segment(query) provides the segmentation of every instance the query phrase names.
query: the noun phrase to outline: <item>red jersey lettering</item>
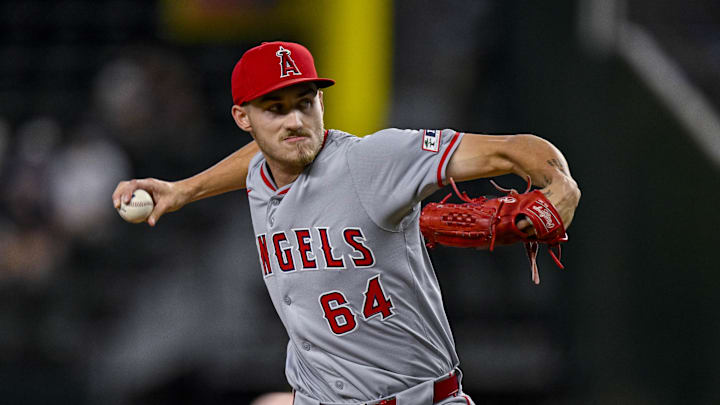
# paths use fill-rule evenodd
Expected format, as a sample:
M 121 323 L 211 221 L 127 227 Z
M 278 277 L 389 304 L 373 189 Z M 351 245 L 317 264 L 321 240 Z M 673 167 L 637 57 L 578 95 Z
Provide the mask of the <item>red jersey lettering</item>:
M 271 268 L 267 247 L 266 234 L 262 234 L 257 236 L 257 242 L 263 275 L 267 276 L 272 274 L 272 266 Z
M 321 247 L 323 251 L 326 263 L 326 268 L 331 268 L 340 269 L 345 268 L 344 258 L 341 255 L 340 259 L 333 257 L 332 252 L 333 247 L 331 246 L 328 235 L 328 228 L 317 228 L 320 236 L 321 242 Z
M 375 262 L 373 253 L 364 243 L 366 240 L 360 228 L 348 228 L 344 230 L 343 235 L 346 244 L 355 250 L 355 252 L 360 254 L 359 258 L 354 255 L 350 256 L 356 268 L 365 268 L 374 266 Z
M 295 232 L 298 244 L 297 249 L 300 254 L 300 256 L 302 263 L 303 269 L 317 269 L 317 264 L 314 253 L 312 251 L 312 237 L 309 229 L 296 229 Z
M 280 232 L 273 235 L 273 242 L 276 256 L 281 270 L 286 272 L 295 270 L 294 264 L 293 260 L 291 247 L 281 248 L 280 243 L 282 242 L 286 242 L 287 238 L 284 232 Z

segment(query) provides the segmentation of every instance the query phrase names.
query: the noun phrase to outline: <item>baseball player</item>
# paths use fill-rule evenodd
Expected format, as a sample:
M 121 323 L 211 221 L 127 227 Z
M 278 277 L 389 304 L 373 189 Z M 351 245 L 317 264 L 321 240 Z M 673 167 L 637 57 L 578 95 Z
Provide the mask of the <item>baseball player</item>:
M 175 211 L 191 201 L 246 187 L 261 272 L 276 310 L 288 333 L 286 376 L 294 391 L 294 405 L 340 404 L 473 404 L 462 390 L 459 363 L 438 284 L 418 226 L 421 201 L 453 179 L 461 181 L 510 173 L 531 178 L 556 208 L 567 228 L 571 222 L 581 194 L 560 151 L 548 142 L 533 135 L 493 136 L 463 133 L 450 129 L 384 130 L 362 138 L 337 130 L 323 128 L 323 89 L 335 81 L 318 76 L 310 52 L 300 44 L 285 42 L 266 42 L 245 52 L 232 72 L 233 117 L 239 128 L 251 134 L 254 141 L 209 169 L 193 177 L 175 182 L 147 179 L 119 183 L 113 197 L 116 208 L 138 187 L 150 191 L 157 205 L 147 222 L 153 227 L 163 213 Z

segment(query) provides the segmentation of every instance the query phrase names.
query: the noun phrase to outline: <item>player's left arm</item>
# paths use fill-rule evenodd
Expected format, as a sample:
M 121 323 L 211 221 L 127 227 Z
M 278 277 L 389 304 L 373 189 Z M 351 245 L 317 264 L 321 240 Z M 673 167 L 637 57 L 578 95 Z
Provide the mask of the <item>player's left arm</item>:
M 569 227 L 581 195 L 578 185 L 571 175 L 567 161 L 559 149 L 546 140 L 534 135 L 525 134 L 515 135 L 491 135 L 465 134 L 449 162 L 446 170 L 447 178 L 452 177 L 456 182 L 513 173 L 523 178 L 530 176 L 533 185 L 538 186 L 554 206 L 562 218 L 565 228 Z

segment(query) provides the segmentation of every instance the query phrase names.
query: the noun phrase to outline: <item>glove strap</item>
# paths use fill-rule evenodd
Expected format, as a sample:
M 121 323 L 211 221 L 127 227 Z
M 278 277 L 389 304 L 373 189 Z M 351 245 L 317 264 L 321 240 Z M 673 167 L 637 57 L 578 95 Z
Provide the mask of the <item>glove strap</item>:
M 557 244 L 555 245 L 548 246 L 548 250 L 551 256 L 555 263 L 560 269 L 564 269 L 564 265 L 560 262 L 562 250 L 561 245 Z M 556 254 L 553 248 L 557 248 L 557 256 Z
M 491 219 L 491 242 L 489 248 L 489 249 L 491 253 L 494 249 L 495 242 L 496 236 L 496 227 L 499 221 L 498 214 L 500 213 L 503 206 L 505 202 L 505 200 L 501 200 L 499 205 L 495 211 L 492 218 Z
M 464 201 L 468 203 L 473 203 L 472 199 L 468 196 L 466 192 L 460 192 L 456 185 L 453 178 L 451 176 L 450 179 L 449 179 L 453 189 L 459 198 Z M 445 201 L 449 196 L 448 197 L 442 201 Z
M 540 283 L 539 273 L 536 261 L 538 251 L 539 243 L 537 242 L 531 241 L 524 243 L 527 255 L 529 260 L 531 264 L 531 277 L 533 281 L 536 285 Z

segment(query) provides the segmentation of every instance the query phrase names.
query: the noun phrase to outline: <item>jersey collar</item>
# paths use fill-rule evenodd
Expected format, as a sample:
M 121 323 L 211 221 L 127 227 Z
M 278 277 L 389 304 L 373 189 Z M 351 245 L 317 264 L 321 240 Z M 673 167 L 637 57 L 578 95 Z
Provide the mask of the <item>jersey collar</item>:
M 292 183 L 291 183 L 283 187 L 279 193 L 273 179 L 265 172 L 270 172 L 266 168 L 267 163 L 268 162 L 264 161 L 260 168 L 260 174 L 263 181 L 268 188 L 275 193 L 282 195 L 287 193 Z

